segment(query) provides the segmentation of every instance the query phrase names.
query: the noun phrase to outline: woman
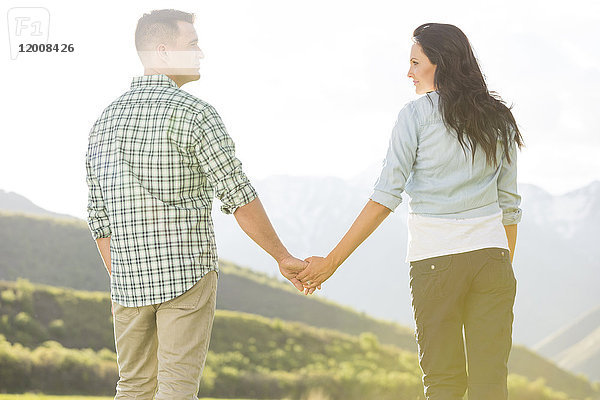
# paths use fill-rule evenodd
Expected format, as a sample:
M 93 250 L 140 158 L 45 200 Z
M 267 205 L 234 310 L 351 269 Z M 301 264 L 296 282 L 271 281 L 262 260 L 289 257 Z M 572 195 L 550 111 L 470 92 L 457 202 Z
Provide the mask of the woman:
M 309 267 L 297 276 L 309 293 L 322 284 L 401 202 L 401 193 L 405 190 L 410 196 L 408 221 L 409 237 L 406 262 L 410 262 L 410 284 L 420 362 L 427 399 L 462 399 L 467 389 L 471 400 L 507 399 L 507 362 L 510 350 L 516 282 L 512 268 L 518 222 L 522 219 L 516 181 L 516 148 L 523 145 L 521 134 L 511 112 L 497 96 L 490 94 L 468 40 L 462 31 L 453 25 L 430 23 L 419 26 L 414 32 L 408 77 L 414 80 L 417 94 L 426 95 L 409 103 L 400 111 L 383 168 L 370 199 L 347 233 L 327 257 L 309 257 Z M 465 343 L 468 372 L 465 360 Z

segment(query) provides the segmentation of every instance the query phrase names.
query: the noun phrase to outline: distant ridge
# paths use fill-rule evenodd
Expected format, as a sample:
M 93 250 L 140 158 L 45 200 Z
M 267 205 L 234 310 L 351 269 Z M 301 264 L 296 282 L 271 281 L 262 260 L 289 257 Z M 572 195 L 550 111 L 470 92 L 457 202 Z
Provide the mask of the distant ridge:
M 600 305 L 598 307 L 578 318 L 569 325 L 547 337 L 532 348 L 549 359 L 555 357 L 565 350 L 581 340 L 600 327 Z
M 1 189 L 0 190 L 0 210 L 11 212 L 35 215 L 49 216 L 55 218 L 78 219 L 75 217 L 70 215 L 51 212 L 38 206 L 28 199 L 23 196 L 13 192 L 7 192 Z
M 593 380 L 600 380 L 600 305 L 598 307 L 574 321 L 573 323 L 551 335 L 536 345 L 534 349 L 541 354 L 557 363 L 561 367 L 577 373 L 581 373 L 586 375 Z
M 590 380 L 600 380 L 600 326 L 583 339 L 559 354 L 554 360 L 561 367 L 577 373 L 586 375 Z

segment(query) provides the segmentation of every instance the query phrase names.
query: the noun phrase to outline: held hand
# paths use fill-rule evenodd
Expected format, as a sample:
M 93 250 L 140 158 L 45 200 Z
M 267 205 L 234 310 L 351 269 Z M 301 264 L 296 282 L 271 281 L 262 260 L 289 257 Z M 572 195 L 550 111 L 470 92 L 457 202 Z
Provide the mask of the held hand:
M 336 271 L 337 267 L 326 258 L 314 256 L 306 259 L 309 263 L 308 267 L 303 271 L 297 275 L 297 278 L 306 289 L 314 291 L 315 288 L 320 288 L 321 284 L 324 282 Z
M 304 294 L 307 295 L 311 294 L 317 289 L 321 290 L 321 285 L 319 285 L 315 288 L 310 288 L 304 287 Z
M 302 271 L 308 266 L 308 262 L 298 259 L 290 255 L 290 256 L 284 258 L 279 261 L 279 269 L 281 274 L 286 278 L 300 291 L 304 291 L 304 288 L 302 284 L 297 278 L 298 273 Z

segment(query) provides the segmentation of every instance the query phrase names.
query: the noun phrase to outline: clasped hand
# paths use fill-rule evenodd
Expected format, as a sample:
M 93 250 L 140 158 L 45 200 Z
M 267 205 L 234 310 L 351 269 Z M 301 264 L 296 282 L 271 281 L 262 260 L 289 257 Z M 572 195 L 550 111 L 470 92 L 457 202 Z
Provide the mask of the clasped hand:
M 290 256 L 283 259 L 279 262 L 279 267 L 281 274 L 291 282 L 299 291 L 303 291 L 306 295 L 311 294 L 317 289 L 321 289 L 321 285 L 334 273 L 337 267 L 326 258 L 314 256 L 308 258 L 303 261 L 294 257 Z

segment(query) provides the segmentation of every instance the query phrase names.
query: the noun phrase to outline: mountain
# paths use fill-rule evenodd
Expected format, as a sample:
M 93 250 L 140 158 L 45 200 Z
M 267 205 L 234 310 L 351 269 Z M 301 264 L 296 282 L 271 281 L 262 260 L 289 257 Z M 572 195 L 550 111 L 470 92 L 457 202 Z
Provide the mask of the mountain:
M 520 185 L 523 201 L 523 221 L 519 226 L 518 241 L 514 264 L 518 282 L 518 292 L 515 310 L 515 337 L 532 346 L 554 332 L 572 323 L 573 319 L 600 306 L 600 292 L 597 288 L 600 277 L 600 248 L 597 241 L 600 236 L 600 182 L 596 181 L 585 187 L 559 196 L 552 196 L 531 185 Z
M 71 219 L 76 219 L 76 217 L 64 214 L 55 213 L 44 209 L 36 205 L 25 197 L 13 192 L 7 192 L 0 189 L 0 210 L 24 213 L 32 215 L 51 216 L 51 217 Z
M 582 188 L 556 197 L 533 185 L 518 184 L 522 199 L 523 219 L 519 225 L 517 245 L 513 264 L 518 283 L 518 292 L 515 307 L 514 342 L 531 346 L 572 321 L 574 316 L 584 313 L 600 305 L 600 291 L 596 290 L 600 278 L 600 246 L 596 245 L 600 234 L 600 182 L 596 181 Z M 276 176 L 254 183 L 275 228 L 290 251 L 297 256 L 326 255 L 344 234 L 366 202 L 371 192 L 368 182 L 375 182 L 378 175 L 374 172 L 364 174 L 350 181 L 328 178 Z M 407 237 L 406 219 L 408 198 L 404 195 L 402 204 L 338 270 L 333 278 L 326 282 L 320 295 L 374 316 L 412 326 L 413 322 L 409 290 L 408 265 L 405 261 Z M 216 205 L 213 214 L 219 255 L 240 265 L 272 274 L 274 270 L 274 262 L 241 231 L 232 217 L 221 214 Z
M 538 353 L 554 361 L 557 365 L 577 373 L 585 374 L 591 379 L 600 380 L 600 306 L 574 321 L 571 325 L 567 326 L 551 335 L 537 344 L 534 348 Z

